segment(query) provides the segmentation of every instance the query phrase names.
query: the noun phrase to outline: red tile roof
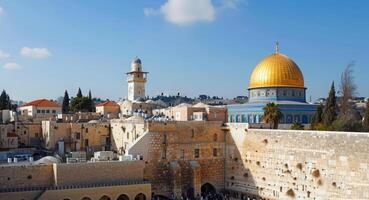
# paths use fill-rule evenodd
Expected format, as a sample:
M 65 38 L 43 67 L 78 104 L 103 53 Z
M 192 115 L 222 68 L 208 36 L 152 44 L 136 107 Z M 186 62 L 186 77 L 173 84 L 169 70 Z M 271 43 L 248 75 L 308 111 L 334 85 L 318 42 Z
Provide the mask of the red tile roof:
M 62 107 L 56 103 L 56 102 L 45 99 L 38 99 L 40 100 L 35 100 L 25 104 L 19 107 L 33 106 L 40 107 Z
M 96 105 L 96 107 L 103 106 L 111 106 L 111 107 L 115 106 L 119 106 L 116 102 L 112 101 L 105 101 L 107 102 L 100 103 Z

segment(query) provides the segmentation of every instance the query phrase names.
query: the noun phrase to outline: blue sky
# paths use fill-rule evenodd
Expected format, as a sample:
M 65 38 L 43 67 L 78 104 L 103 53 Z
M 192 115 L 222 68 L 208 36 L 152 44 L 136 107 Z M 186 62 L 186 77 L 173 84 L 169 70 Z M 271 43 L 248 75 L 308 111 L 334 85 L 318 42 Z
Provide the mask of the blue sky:
M 144 70 L 150 72 L 147 87 L 148 95 L 153 96 L 162 92 L 172 94 L 179 92 L 191 97 L 203 94 L 231 97 L 247 94 L 249 77 L 255 65 L 274 51 L 274 42 L 279 40 L 281 52 L 292 58 L 300 67 L 303 72 L 308 93 L 313 99 L 327 95 L 331 81 L 338 81 L 341 73 L 349 62 L 355 61 L 355 80 L 358 86 L 358 93 L 362 96 L 369 96 L 369 1 L 348 1 L 327 0 L 323 1 L 217 0 L 142 0 L 138 1 L 88 0 L 73 1 L 55 0 L 0 0 L 0 89 L 5 88 L 13 99 L 22 100 L 30 100 L 38 98 L 56 98 L 63 95 L 66 88 L 73 97 L 80 86 L 86 95 L 89 88 L 95 97 L 115 99 L 126 97 L 127 89 L 125 74 L 129 69 L 131 60 L 137 56 L 142 59 Z

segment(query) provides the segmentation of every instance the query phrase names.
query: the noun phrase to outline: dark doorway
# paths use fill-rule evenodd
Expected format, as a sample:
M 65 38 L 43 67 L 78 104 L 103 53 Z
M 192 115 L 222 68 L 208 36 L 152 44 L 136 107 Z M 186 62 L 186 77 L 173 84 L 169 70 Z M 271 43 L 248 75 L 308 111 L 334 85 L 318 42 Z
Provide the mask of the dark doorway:
M 201 190 L 201 194 L 204 196 L 211 194 L 215 194 L 216 193 L 216 189 L 215 188 L 212 184 L 208 183 L 206 183 L 202 185 Z

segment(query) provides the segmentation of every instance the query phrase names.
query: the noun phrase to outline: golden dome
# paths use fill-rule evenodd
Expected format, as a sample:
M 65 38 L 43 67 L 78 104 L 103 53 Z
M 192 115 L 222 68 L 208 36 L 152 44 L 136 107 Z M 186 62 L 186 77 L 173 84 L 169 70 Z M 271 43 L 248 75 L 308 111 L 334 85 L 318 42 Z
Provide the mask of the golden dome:
M 304 88 L 304 80 L 303 75 L 297 64 L 292 60 L 288 57 L 282 54 L 278 53 L 274 53 L 263 60 L 256 66 L 252 73 L 250 80 L 249 89 L 271 87 L 285 87 Z

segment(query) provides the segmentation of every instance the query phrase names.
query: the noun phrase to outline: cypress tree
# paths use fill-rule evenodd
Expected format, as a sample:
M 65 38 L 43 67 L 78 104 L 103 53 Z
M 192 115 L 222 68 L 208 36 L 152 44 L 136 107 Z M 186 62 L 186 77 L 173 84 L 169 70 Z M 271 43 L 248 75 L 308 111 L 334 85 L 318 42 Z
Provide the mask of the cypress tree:
M 94 108 L 94 105 L 92 97 L 91 90 L 89 90 L 88 98 L 89 100 L 89 109 L 87 109 L 91 112 L 93 112 Z
M 369 131 L 369 98 L 366 104 L 366 110 L 364 116 L 363 122 L 363 126 L 367 132 L 368 131 Z
M 76 97 L 78 98 L 82 98 L 83 96 L 80 88 L 79 87 Z
M 62 105 L 62 113 L 68 113 L 69 111 L 69 102 L 70 100 L 69 95 L 66 89 L 65 91 Z
M 334 82 L 332 82 L 332 83 L 328 98 L 327 97 L 326 103 L 323 114 L 323 121 L 324 125 L 330 125 L 336 120 L 337 116 L 337 111 L 336 94 L 334 84 Z
M 3 90 L 0 96 L 0 110 L 4 110 L 11 109 L 11 104 L 9 96 L 6 92 L 7 91 Z
M 312 120 L 312 124 L 315 125 L 321 123 L 322 123 L 322 118 L 324 106 L 321 103 L 317 108 L 317 109 L 314 115 Z

